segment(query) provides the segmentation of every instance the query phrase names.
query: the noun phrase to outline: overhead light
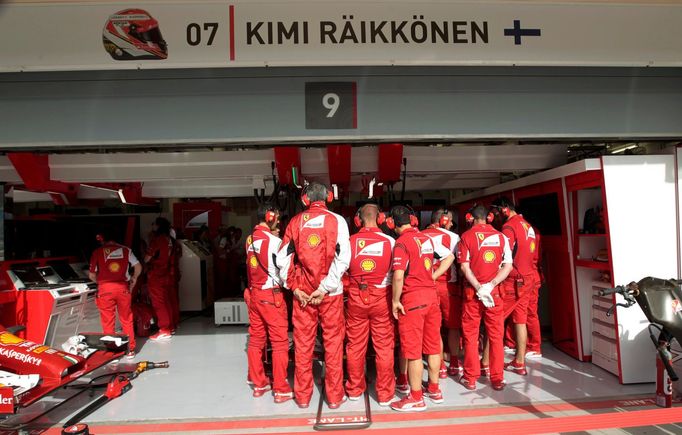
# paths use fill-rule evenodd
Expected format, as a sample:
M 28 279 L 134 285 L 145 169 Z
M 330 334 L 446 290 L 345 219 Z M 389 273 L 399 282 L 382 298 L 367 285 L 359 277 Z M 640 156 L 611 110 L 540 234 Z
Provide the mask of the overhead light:
M 123 189 L 118 189 L 118 191 L 117 192 L 120 199 L 123 204 L 128 204 L 128 202 L 127 202 L 124 194 Z
M 628 150 L 640 147 L 639 146 L 638 144 L 633 144 L 629 145 L 614 151 L 612 151 L 612 154 L 621 153 L 627 150 Z

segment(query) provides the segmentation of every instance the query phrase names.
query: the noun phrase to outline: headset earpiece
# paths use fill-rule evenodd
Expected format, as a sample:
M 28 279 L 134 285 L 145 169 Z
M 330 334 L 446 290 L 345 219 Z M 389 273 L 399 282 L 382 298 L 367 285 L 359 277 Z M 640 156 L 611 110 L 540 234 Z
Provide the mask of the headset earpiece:
M 305 207 L 309 207 L 310 205 L 310 201 L 306 192 L 301 195 L 301 201 Z
M 419 221 L 416 215 L 412 212 L 411 211 L 410 218 L 410 225 L 413 227 L 418 227 L 419 225 Z
M 271 224 L 275 222 L 276 218 L 277 215 L 275 211 L 271 210 L 267 210 L 265 214 L 265 221 L 267 224 Z
M 505 207 L 507 206 L 501 208 L 501 212 L 504 216 L 508 218 L 510 212 L 509 207 Z
M 396 226 L 394 221 L 393 217 L 388 217 L 385 219 L 385 223 L 388 229 L 389 228 L 390 230 L 394 230 Z
M 451 219 L 450 221 L 449 211 L 444 209 L 443 213 L 440 218 L 438 223 L 441 228 L 444 228 L 450 223 Z
M 95 236 L 97 242 L 103 243 L 105 240 L 104 241 L 104 236 L 101 234 L 97 234 L 96 237 Z
M 360 213 L 362 209 L 361 207 L 356 213 L 353 219 L 353 221 L 355 225 L 357 228 L 361 228 L 362 226 L 362 222 L 360 217 Z
M 487 223 L 492 223 L 494 219 L 494 214 L 491 212 L 489 212 L 486 218 Z
M 382 212 L 380 212 L 377 217 L 377 224 L 379 225 L 383 225 L 386 221 L 386 214 Z
M 327 196 L 326 201 L 327 203 L 331 203 L 334 199 L 334 194 L 333 190 L 328 190 L 327 192 Z
M 472 224 L 474 221 L 474 219 L 473 215 L 469 212 L 468 211 L 465 215 L 465 220 L 468 224 Z

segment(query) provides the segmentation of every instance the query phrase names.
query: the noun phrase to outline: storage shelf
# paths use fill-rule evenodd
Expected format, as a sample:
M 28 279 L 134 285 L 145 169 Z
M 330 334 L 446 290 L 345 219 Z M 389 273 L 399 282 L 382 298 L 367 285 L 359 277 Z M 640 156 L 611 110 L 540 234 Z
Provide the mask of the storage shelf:
M 599 262 L 591 260 L 577 259 L 575 261 L 575 266 L 590 268 L 604 270 L 609 270 L 609 263 L 607 262 Z
M 599 281 L 593 281 L 592 283 L 592 287 L 596 288 L 605 289 L 609 288 L 613 288 L 613 287 L 609 282 Z

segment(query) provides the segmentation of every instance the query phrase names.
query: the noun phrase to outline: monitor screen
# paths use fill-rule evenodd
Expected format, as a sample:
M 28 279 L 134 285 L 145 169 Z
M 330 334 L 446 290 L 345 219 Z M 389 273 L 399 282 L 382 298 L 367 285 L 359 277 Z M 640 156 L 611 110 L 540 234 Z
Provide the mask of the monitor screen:
M 70 265 L 70 264 L 65 261 L 57 261 L 53 262 L 49 262 L 50 266 L 52 267 L 62 280 L 66 281 L 82 279 Z
M 40 285 L 48 283 L 36 268 L 35 266 L 18 265 L 11 267 L 11 271 L 27 286 Z

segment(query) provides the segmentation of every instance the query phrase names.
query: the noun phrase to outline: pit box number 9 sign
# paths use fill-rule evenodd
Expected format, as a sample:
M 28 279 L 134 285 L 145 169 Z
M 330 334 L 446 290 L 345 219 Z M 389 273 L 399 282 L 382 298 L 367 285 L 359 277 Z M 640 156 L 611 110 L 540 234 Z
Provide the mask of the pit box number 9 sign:
M 357 129 L 357 87 L 355 82 L 306 82 L 305 87 L 305 101 L 306 129 Z

